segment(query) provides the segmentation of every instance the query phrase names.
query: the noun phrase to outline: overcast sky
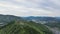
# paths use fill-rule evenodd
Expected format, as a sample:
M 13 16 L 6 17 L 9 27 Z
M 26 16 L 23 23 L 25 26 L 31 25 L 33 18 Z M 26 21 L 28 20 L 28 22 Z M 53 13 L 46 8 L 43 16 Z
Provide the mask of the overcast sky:
M 0 0 L 0 14 L 6 14 L 10 15 L 23 16 L 60 16 L 60 0 Z

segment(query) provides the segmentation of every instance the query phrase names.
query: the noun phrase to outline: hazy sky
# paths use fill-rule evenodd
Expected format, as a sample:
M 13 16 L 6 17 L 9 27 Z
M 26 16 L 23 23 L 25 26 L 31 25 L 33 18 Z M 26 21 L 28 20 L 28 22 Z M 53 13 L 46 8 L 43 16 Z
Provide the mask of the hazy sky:
M 60 16 L 60 0 L 0 0 L 0 14 L 7 14 L 19 16 Z

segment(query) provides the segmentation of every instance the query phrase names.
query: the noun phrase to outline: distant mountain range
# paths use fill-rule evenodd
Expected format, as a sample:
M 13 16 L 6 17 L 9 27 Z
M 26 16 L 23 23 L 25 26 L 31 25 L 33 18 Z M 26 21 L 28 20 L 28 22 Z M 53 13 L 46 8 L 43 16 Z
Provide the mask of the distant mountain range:
M 48 21 L 49 23 L 56 22 L 60 22 L 60 17 L 37 17 L 32 16 L 28 17 L 23 17 L 23 19 L 30 21 L 39 22 L 37 23 L 43 22 L 47 23 Z
M 27 17 L 19 17 L 21 16 L 17 17 L 19 16 L 8 15 L 4 15 L 0 14 L 0 22 L 5 22 L 15 20 L 23 20 L 21 19 L 28 20 L 32 20 L 43 21 L 60 21 L 60 17 L 40 17 L 42 16 L 38 17 L 31 16 Z
M 27 20 L 36 20 L 45 21 L 49 21 L 56 20 L 56 18 L 54 17 L 37 17 L 32 16 L 28 17 L 23 17 Z
M 15 16 L 11 15 L 1 15 L 0 13 L 0 23 L 1 27 L 3 23 L 3 25 L 6 24 L 8 22 L 10 22 L 16 20 L 22 21 L 25 20 L 29 21 L 33 21 L 37 23 L 45 23 L 50 22 L 48 23 L 56 22 L 60 22 L 60 17 L 36 17 L 32 16 L 26 17 Z

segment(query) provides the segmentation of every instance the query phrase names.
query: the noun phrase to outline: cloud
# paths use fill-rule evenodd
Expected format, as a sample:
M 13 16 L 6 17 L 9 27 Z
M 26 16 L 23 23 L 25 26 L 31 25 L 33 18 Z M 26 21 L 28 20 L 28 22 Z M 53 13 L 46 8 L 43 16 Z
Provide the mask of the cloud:
M 0 0 L 0 14 L 7 14 L 19 16 L 60 16 L 59 14 L 60 14 L 59 10 L 60 12 L 60 6 L 59 2 L 60 4 L 59 0 Z M 58 13 L 58 14 L 57 15 L 57 13 Z

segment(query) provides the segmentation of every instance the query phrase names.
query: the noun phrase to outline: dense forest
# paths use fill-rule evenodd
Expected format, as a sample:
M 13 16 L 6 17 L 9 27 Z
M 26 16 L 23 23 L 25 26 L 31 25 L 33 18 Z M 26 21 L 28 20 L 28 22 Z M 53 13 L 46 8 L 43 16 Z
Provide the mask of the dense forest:
M 28 21 L 13 21 L 4 26 L 0 28 L 0 34 L 52 34 L 52 33 L 48 28 L 41 24 L 38 24 L 32 21 L 26 22 Z

